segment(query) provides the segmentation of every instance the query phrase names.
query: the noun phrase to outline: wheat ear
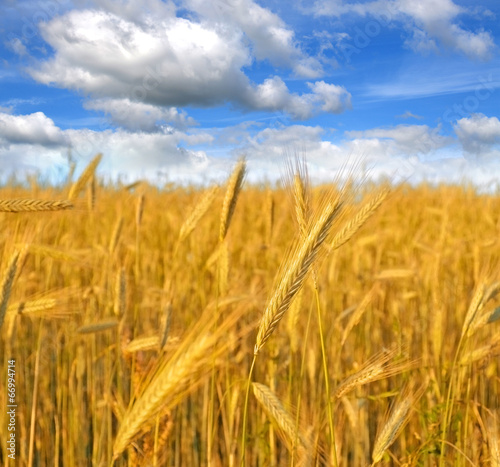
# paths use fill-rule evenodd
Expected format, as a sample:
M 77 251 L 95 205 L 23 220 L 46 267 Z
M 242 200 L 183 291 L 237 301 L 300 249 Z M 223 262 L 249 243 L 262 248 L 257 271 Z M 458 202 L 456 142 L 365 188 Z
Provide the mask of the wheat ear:
M 358 387 L 398 374 L 409 369 L 414 365 L 410 362 L 406 361 L 390 363 L 390 360 L 396 356 L 397 349 L 393 349 L 388 351 L 384 351 L 376 355 L 364 364 L 362 368 L 341 382 L 334 392 L 333 397 L 339 399 Z
M 500 467 L 500 416 L 500 411 L 496 410 L 498 411 L 491 413 L 486 423 L 486 430 L 491 462 L 491 467 Z
M 54 211 L 65 210 L 73 208 L 73 204 L 69 201 L 63 200 L 47 200 L 25 199 L 5 199 L 0 201 L 0 212 L 25 212 L 48 211 Z
M 470 324 L 467 331 L 467 337 L 470 337 L 476 332 L 487 324 L 493 321 L 492 319 L 496 313 L 496 309 L 483 311 L 485 306 L 488 302 L 490 300 L 496 296 L 500 290 L 500 282 L 495 282 L 486 289 L 482 298 L 481 303 Z
M 210 207 L 217 194 L 219 187 L 214 185 L 211 189 L 207 190 L 202 198 L 199 203 L 197 203 L 182 225 L 179 234 L 179 242 L 184 241 L 191 233 L 193 231 L 200 220 L 205 214 Z
M 123 219 L 122 215 L 120 215 L 117 220 L 113 228 L 112 233 L 109 244 L 108 249 L 109 254 L 112 255 L 118 243 L 121 233 L 123 225 Z
M 392 410 L 388 415 L 388 418 L 379 434 L 377 435 L 372 454 L 373 465 L 379 462 L 388 448 L 392 445 L 401 432 L 408 421 L 410 416 L 412 407 L 423 393 L 424 387 L 414 391 L 406 387 L 401 393 Z
M 222 243 L 227 233 L 236 205 L 239 193 L 240 193 L 246 171 L 246 160 L 242 157 L 236 165 L 229 179 L 221 213 L 220 230 L 220 234 L 219 238 Z
M 115 284 L 115 290 L 114 288 L 115 295 L 114 299 L 113 308 L 114 315 L 118 318 L 122 318 L 125 312 L 126 308 L 126 297 L 127 293 L 125 269 L 123 267 L 116 273 Z
M 295 156 L 293 159 L 289 158 L 286 161 L 286 171 L 282 179 L 282 183 L 287 188 L 291 195 L 295 209 L 295 216 L 299 230 L 304 239 L 307 235 L 307 228 L 309 220 L 311 216 L 311 192 L 310 181 L 305 157 Z
M 264 345 L 291 304 L 292 300 L 303 284 L 304 280 L 331 228 L 342 207 L 339 199 L 327 203 L 319 217 L 314 220 L 306 238 L 299 237 L 286 261 L 274 292 L 261 319 L 254 349 L 255 356 Z
M 312 448 L 307 441 L 307 437 L 301 433 L 297 433 L 295 426 L 295 420 L 284 407 L 281 401 L 269 387 L 263 384 L 254 382 L 252 386 L 255 397 L 270 417 L 277 425 L 286 438 L 286 440 L 292 450 L 297 449 L 298 453 L 302 456 L 311 454 Z M 301 462 L 300 465 L 305 465 L 307 462 Z
M 390 447 L 404 427 L 405 423 L 407 422 L 411 407 L 411 400 L 406 399 L 401 401 L 395 406 L 381 432 L 377 437 L 374 447 L 372 455 L 373 464 L 380 462 L 386 450 Z
M 88 165 L 84 170 L 76 182 L 72 186 L 69 192 L 68 197 L 69 200 L 74 200 L 78 196 L 80 192 L 86 184 L 91 178 L 94 174 L 96 169 L 102 158 L 102 154 L 97 154 Z
M 117 319 L 113 318 L 114 319 L 110 319 L 84 325 L 78 328 L 77 332 L 81 334 L 88 334 L 100 332 L 108 330 L 117 327 L 119 323 Z
M 17 269 L 18 260 L 20 255 L 20 251 L 15 251 L 12 255 L 7 266 L 3 275 L 2 281 L 0 285 L 0 328 L 2 325 L 6 314 L 8 302 L 10 297 L 11 289 L 15 276 Z
M 372 288 L 366 295 L 361 302 L 356 308 L 354 312 L 351 315 L 343 331 L 341 341 L 341 345 L 343 346 L 348 336 L 351 331 L 359 322 L 365 311 L 372 300 L 379 285 L 375 284 Z
M 352 238 L 352 237 L 377 210 L 386 198 L 390 191 L 388 188 L 384 188 L 380 193 L 364 205 L 360 210 L 350 221 L 345 224 L 344 228 L 335 235 L 330 245 L 332 250 L 338 249 Z
M 209 375 L 214 366 L 220 363 L 218 357 L 225 352 L 231 343 L 226 337 L 228 328 L 233 324 L 237 316 L 233 314 L 212 333 L 207 330 L 213 327 L 215 318 L 212 313 L 210 319 L 201 319 L 190 334 L 183 341 L 173 356 L 168 360 L 162 362 L 155 372 L 152 378 L 142 394 L 124 416 L 115 440 L 113 451 L 115 459 L 122 453 L 144 425 L 148 424 L 161 409 L 168 409 L 177 404 L 186 394 L 195 389 L 205 376 Z
M 45 298 L 41 299 L 16 303 L 8 306 L 7 314 L 17 315 L 15 314 L 23 315 L 43 313 L 44 317 L 46 311 L 54 309 L 58 305 L 58 301 L 54 298 Z

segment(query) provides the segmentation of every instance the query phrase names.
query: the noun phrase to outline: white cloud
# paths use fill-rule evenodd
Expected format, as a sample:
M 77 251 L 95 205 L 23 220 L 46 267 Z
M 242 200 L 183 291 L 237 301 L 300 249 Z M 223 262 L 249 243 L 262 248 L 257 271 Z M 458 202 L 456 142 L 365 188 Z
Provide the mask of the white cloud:
M 307 83 L 313 92 L 317 101 L 321 103 L 321 109 L 325 112 L 338 114 L 343 112 L 346 108 L 348 109 L 352 108 L 351 103 L 351 95 L 344 87 L 326 83 L 323 81 L 312 83 Z
M 221 29 L 217 31 L 182 18 L 158 18 L 143 28 L 110 12 L 93 10 L 74 10 L 41 26 L 44 38 L 55 50 L 54 57 L 39 64 L 31 73 L 36 80 L 45 84 L 52 83 L 66 88 L 79 90 L 96 97 L 126 98 L 156 105 L 179 106 L 193 104 L 201 106 L 220 102 L 228 98 L 234 99 L 236 93 L 247 86 L 247 80 L 240 68 L 250 63 L 250 56 L 241 43 L 241 35 L 234 31 Z
M 421 0 L 417 2 L 410 0 L 399 0 L 396 3 L 398 9 L 416 20 L 421 22 L 425 25 L 432 25 L 436 23 L 444 22 L 446 23 L 451 21 L 459 14 L 463 12 L 463 8 L 457 5 L 451 0 Z
M 193 130 L 185 132 L 172 128 L 167 132 L 128 131 L 123 129 L 102 131 L 61 129 L 42 113 L 16 116 L 0 112 L 0 160 L 17 172 L 39 169 L 56 179 L 65 173 L 67 149 L 71 147 L 73 156 L 84 165 L 98 152 L 105 154 L 100 174 L 114 178 L 122 173 L 128 180 L 145 177 L 155 180 L 168 180 L 200 183 L 226 176 L 231 162 L 225 158 L 211 157 L 210 152 L 222 147 L 224 152 L 232 151 L 235 155 L 246 154 L 249 161 L 251 182 L 277 177 L 283 167 L 283 156 L 297 151 L 307 155 L 312 177 L 316 180 L 332 180 L 342 168 L 363 162 L 362 166 L 368 168 L 370 177 L 389 176 L 416 182 L 421 180 L 459 182 L 464 179 L 483 184 L 496 179 L 500 163 L 500 123 L 497 118 L 478 115 L 458 121 L 455 127 L 456 138 L 440 135 L 440 127 L 433 128 L 426 125 L 406 125 L 340 133 L 317 126 L 293 125 L 256 130 L 255 122 L 240 124 L 231 132 L 227 127 L 219 140 L 216 132 Z M 481 159 L 462 158 L 456 148 L 459 142 L 466 152 L 481 155 Z
M 199 13 L 204 20 L 214 23 L 232 25 L 242 31 L 250 42 L 252 51 L 257 60 L 268 60 L 275 66 L 291 68 L 299 76 L 309 78 L 317 78 L 323 74 L 322 66 L 319 61 L 312 57 L 307 57 L 301 50 L 299 45 L 295 40 L 293 30 L 287 27 L 281 18 L 267 8 L 262 7 L 252 0 L 217 0 L 213 3 L 202 0 L 188 0 L 187 4 L 189 8 Z
M 355 141 L 360 139 L 369 140 L 374 140 L 381 144 L 386 146 L 389 154 L 398 155 L 407 155 L 428 154 L 445 146 L 451 142 L 450 138 L 439 134 L 440 127 L 431 128 L 426 125 L 398 125 L 391 128 L 376 128 L 364 131 L 347 131 L 345 135 Z
M 20 56 L 25 56 L 29 55 L 26 47 L 23 43 L 20 38 L 14 38 L 7 43 L 7 44 L 10 49 L 15 53 Z
M 113 121 L 131 129 L 135 128 L 146 131 L 154 131 L 157 120 L 167 120 L 175 125 L 191 124 L 186 115 L 174 110 L 184 106 L 207 107 L 230 103 L 244 109 L 288 112 L 295 119 L 308 118 L 319 111 L 339 113 L 350 106 L 350 94 L 343 88 L 322 82 L 312 84 L 313 92 L 301 94 L 291 93 L 283 80 L 276 76 L 267 78 L 260 84 L 251 82 L 242 70 L 252 62 L 252 52 L 260 59 L 266 58 L 276 63 L 280 56 L 286 66 L 303 68 L 303 75 L 311 76 L 316 74 L 305 70 L 315 66 L 314 59 L 304 56 L 293 44 L 291 32 L 283 26 L 281 20 L 275 15 L 253 3 L 245 2 L 233 6 L 238 14 L 234 13 L 252 32 L 254 48 L 245 44 L 245 33 L 234 24 L 199 22 L 167 15 L 157 18 L 143 16 L 140 24 L 129 19 L 113 12 L 100 10 L 73 10 L 40 26 L 43 36 L 55 51 L 54 56 L 41 62 L 30 70 L 31 76 L 39 82 L 77 90 L 89 96 L 87 108 L 106 111 Z M 238 9 L 249 4 L 253 13 L 246 16 Z M 259 23 L 257 13 L 263 13 L 263 21 Z M 258 36 L 263 46 L 255 48 Z M 270 48 L 263 48 L 266 42 Z
M 500 120 L 496 117 L 488 117 L 482 114 L 474 114 L 469 118 L 463 118 L 458 120 L 454 128 L 456 134 L 466 154 L 469 154 L 482 157 L 491 156 L 494 154 L 498 157 L 500 154 L 500 147 L 497 146 L 500 142 Z
M 404 114 L 398 115 L 397 114 L 396 118 L 406 119 L 413 118 L 419 120 L 423 119 L 424 117 L 421 116 L 413 113 L 411 111 L 407 110 Z
M 0 146 L 7 146 L 20 143 L 33 145 L 54 146 L 66 144 L 66 139 L 62 131 L 57 127 L 51 119 L 47 117 L 41 112 L 37 112 L 29 115 L 18 116 L 7 113 L 0 113 Z
M 289 114 L 293 119 L 300 120 L 305 120 L 320 112 L 332 113 L 339 114 L 351 108 L 351 95 L 344 87 L 326 83 L 322 81 L 311 83 L 307 83 L 312 92 L 302 94 L 290 93 L 286 85 L 281 78 L 276 77 L 264 80 L 264 83 L 256 87 L 248 94 L 247 101 L 249 106 L 258 109 L 276 111 L 283 111 Z
M 426 180 L 433 181 L 458 181 L 470 174 L 470 179 L 483 183 L 494 178 L 476 168 L 474 164 L 461 158 L 455 148 L 457 140 L 439 135 L 439 128 L 430 128 L 424 125 L 400 125 L 390 128 L 375 128 L 360 132 L 346 132 L 342 135 L 337 135 L 334 143 L 327 131 L 319 126 L 294 125 L 287 127 L 267 128 L 248 138 L 243 148 L 256 172 L 255 178 L 267 177 L 269 173 L 278 173 L 283 164 L 284 155 L 296 152 L 303 153 L 307 156 L 311 176 L 318 181 L 332 180 L 340 171 L 353 166 L 367 170 L 370 178 L 389 177 L 397 181 L 408 180 L 414 182 Z
M 127 130 L 134 131 L 155 132 L 164 130 L 166 125 L 171 125 L 180 129 L 184 129 L 196 123 L 192 118 L 187 116 L 186 112 L 180 111 L 174 107 L 165 108 L 140 102 L 134 102 L 127 98 L 123 99 L 109 99 L 104 98 L 91 100 L 84 103 L 84 107 L 88 109 L 105 112 L 110 118 L 113 123 Z
M 482 30 L 474 32 L 463 29 L 458 23 L 457 17 L 462 14 L 473 14 L 474 12 L 456 4 L 451 0 L 376 0 L 364 2 L 348 3 L 342 0 L 317 0 L 309 11 L 318 16 L 327 16 L 340 17 L 344 15 L 373 16 L 379 24 L 379 28 L 391 24 L 401 23 L 410 32 L 410 36 L 406 40 L 406 44 L 415 51 L 422 52 L 437 52 L 440 45 L 462 53 L 474 60 L 485 60 L 489 58 L 495 45 L 491 33 Z
M 172 128 L 170 131 L 151 133 L 140 131 L 130 132 L 122 129 L 116 130 L 95 131 L 87 129 L 73 129 L 63 130 L 57 127 L 52 120 L 40 112 L 28 115 L 12 115 L 0 112 L 0 160 L 10 161 L 8 165 L 13 170 L 32 170 L 36 169 L 51 170 L 51 165 L 55 159 L 60 166 L 69 147 L 77 159 L 88 160 L 100 151 L 105 155 L 108 173 L 116 175 L 119 171 L 133 176 L 138 173 L 153 177 L 157 170 L 167 169 L 190 171 L 194 174 L 206 168 L 207 158 L 203 151 L 188 149 L 192 147 L 210 144 L 214 137 L 204 132 L 185 133 Z

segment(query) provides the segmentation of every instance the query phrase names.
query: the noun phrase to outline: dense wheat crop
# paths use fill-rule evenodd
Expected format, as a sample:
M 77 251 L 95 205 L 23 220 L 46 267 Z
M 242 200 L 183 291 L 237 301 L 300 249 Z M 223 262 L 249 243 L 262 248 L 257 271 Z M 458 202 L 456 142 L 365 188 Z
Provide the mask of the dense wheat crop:
M 452 186 L 398 186 L 390 190 L 373 184 L 311 187 L 300 163 L 291 172 L 288 188 L 255 187 L 244 183 L 245 164 L 242 160 L 224 185 L 205 189 L 102 184 L 94 174 L 99 157 L 77 182 L 55 188 L 38 184 L 8 184 L 0 189 L 1 248 L 0 283 L 0 406 L 0 465 L 192 466 L 385 465 L 499 465 L 500 439 L 500 314 L 497 293 L 500 289 L 500 195 L 480 195 L 471 188 Z M 15 359 L 15 461 L 8 457 L 7 361 Z

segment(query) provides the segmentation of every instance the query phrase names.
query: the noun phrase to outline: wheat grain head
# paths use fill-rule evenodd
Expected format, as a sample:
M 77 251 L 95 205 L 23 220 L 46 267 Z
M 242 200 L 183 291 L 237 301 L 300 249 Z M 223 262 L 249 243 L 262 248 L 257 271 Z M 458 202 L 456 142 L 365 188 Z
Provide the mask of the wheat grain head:
M 72 186 L 70 190 L 67 198 L 71 201 L 76 198 L 87 183 L 94 175 L 96 169 L 102 158 L 102 154 L 97 154 L 87 166 L 82 173 L 76 182 Z
M 245 158 L 241 158 L 236 165 L 229 179 L 221 213 L 219 241 L 222 242 L 226 236 L 236 205 L 239 193 L 240 193 L 246 172 L 246 162 Z

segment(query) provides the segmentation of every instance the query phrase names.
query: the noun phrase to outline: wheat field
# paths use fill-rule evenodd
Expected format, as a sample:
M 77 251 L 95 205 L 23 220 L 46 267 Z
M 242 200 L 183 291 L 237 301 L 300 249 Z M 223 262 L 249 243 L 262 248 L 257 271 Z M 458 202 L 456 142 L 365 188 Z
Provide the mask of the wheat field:
M 98 155 L 77 179 L 55 188 L 32 178 L 25 183 L 7 183 L 0 188 L 1 249 L 0 292 L 0 402 L 1 466 L 369 466 L 500 466 L 500 194 L 480 194 L 470 186 L 388 186 L 353 180 L 312 187 L 304 161 L 290 162 L 283 186 L 254 186 L 245 182 L 246 162 L 240 159 L 225 183 L 207 188 L 156 187 L 142 181 L 128 186 L 103 182 L 95 173 L 101 159 Z M 15 359 L 15 460 L 8 457 L 7 362 Z

